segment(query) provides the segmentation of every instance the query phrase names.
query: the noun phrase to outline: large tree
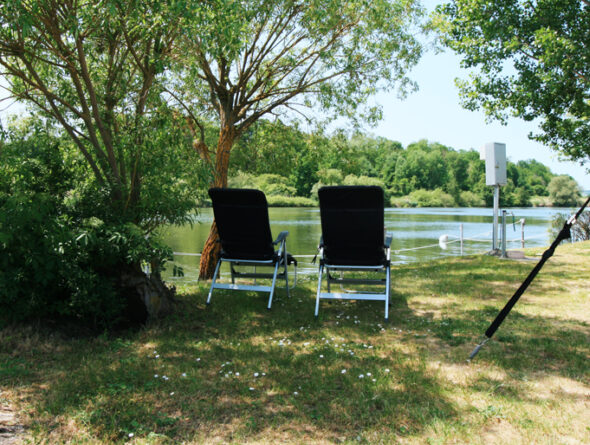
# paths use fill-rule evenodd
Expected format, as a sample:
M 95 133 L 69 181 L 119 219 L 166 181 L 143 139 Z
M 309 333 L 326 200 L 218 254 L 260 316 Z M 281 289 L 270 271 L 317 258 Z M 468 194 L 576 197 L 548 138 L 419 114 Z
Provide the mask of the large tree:
M 34 113 L 49 124 L 57 123 L 78 149 L 87 166 L 89 180 L 105 199 L 93 203 L 94 216 L 120 224 L 133 223 L 147 234 L 164 221 L 182 221 L 190 207 L 194 207 L 194 199 L 174 188 L 174 184 L 181 182 L 180 174 L 175 174 L 173 145 L 182 145 L 182 135 L 175 132 L 172 111 L 162 99 L 160 81 L 172 55 L 175 40 L 180 34 L 174 15 L 180 10 L 175 2 L 138 0 L 134 1 L 104 0 L 93 2 L 74 0 L 4 0 L 0 5 L 0 64 L 6 87 L 11 97 L 28 104 Z M 159 303 L 169 301 L 170 293 L 156 274 L 145 278 L 137 262 L 127 270 L 119 270 L 127 285 L 139 289 L 147 304 L 154 296 Z
M 469 109 L 483 108 L 491 117 L 504 120 L 511 115 L 530 121 L 539 119 L 541 132 L 530 136 L 548 145 L 570 159 L 586 163 L 590 158 L 590 3 L 586 0 L 454 0 L 436 9 L 435 22 L 441 32 L 443 43 L 461 56 L 463 67 L 473 70 L 470 79 L 458 81 L 464 106 Z
M 420 46 L 415 37 L 421 10 L 416 0 L 212 0 L 195 2 L 188 8 L 194 15 L 186 23 L 182 51 L 175 69 L 175 81 L 169 92 L 182 106 L 195 132 L 195 146 L 215 174 L 211 186 L 226 187 L 230 154 L 236 140 L 259 118 L 281 115 L 291 117 L 307 113 L 313 108 L 314 114 L 327 116 L 328 109 L 340 115 L 372 121 L 379 117 L 379 109 L 373 106 L 362 107 L 375 92 L 399 86 L 402 93 L 413 86 L 405 74 L 419 59 Z M 200 276 L 206 278 L 212 275 L 219 249 L 216 228 L 214 223 L 204 248 L 201 261 Z M 211 118 L 219 125 L 217 141 L 207 143 L 205 136 L 205 122 Z

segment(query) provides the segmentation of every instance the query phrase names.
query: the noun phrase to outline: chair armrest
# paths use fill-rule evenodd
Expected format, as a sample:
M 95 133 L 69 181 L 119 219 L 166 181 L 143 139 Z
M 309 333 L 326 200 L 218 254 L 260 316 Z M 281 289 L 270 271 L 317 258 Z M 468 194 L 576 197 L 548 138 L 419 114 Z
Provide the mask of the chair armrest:
M 387 234 L 385 238 L 385 242 L 384 247 L 389 249 L 392 241 L 392 236 L 391 234 Z
M 273 245 L 279 244 L 285 240 L 289 233 L 288 231 L 283 231 L 281 232 L 280 232 L 277 238 L 273 243 Z

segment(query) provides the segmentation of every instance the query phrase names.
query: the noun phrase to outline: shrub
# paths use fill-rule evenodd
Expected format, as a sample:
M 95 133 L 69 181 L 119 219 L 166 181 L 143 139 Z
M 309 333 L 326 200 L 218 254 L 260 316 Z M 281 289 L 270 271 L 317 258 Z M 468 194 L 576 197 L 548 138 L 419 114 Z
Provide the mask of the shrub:
M 590 210 L 585 210 L 571 227 L 571 239 L 573 242 L 590 240 Z M 549 231 L 551 236 L 552 240 L 556 238 L 559 233 L 570 216 L 565 213 L 558 213 L 553 217 Z
M 271 207 L 313 207 L 317 205 L 315 201 L 309 198 L 301 197 L 277 196 L 270 195 L 272 196 L 267 196 L 268 205 Z
M 477 194 L 473 192 L 469 191 L 462 191 L 459 196 L 460 204 L 465 207 L 485 207 L 485 199 Z
M 580 187 L 574 179 L 567 175 L 560 175 L 552 178 L 548 186 L 549 195 L 554 206 L 573 206 L 577 204 L 581 196 L 580 191 Z
M 342 183 L 344 185 L 365 185 L 378 186 L 382 188 L 386 188 L 382 180 L 378 178 L 365 176 L 358 176 L 350 174 L 345 177 Z
M 403 208 L 411 207 L 415 207 L 419 204 L 415 201 L 413 201 L 408 195 L 406 196 L 399 197 L 395 196 L 390 199 L 390 204 L 392 207 Z
M 339 185 L 362 185 L 379 186 L 384 190 L 386 202 L 389 200 L 390 192 L 385 186 L 384 182 L 378 178 L 360 175 L 360 176 L 350 174 L 343 178 L 340 170 L 334 169 L 327 169 L 321 171 L 319 175 L 320 179 L 313 187 L 311 193 L 311 198 L 317 200 L 317 193 L 320 188 L 324 186 Z
M 420 189 L 412 192 L 407 197 L 411 207 L 452 207 L 456 205 L 455 201 L 451 195 L 441 190 L 443 189 L 427 190 Z
M 551 207 L 552 203 L 550 198 L 547 196 L 533 196 L 530 200 L 532 206 L 535 207 Z
M 103 212 L 101 200 L 110 194 L 79 183 L 82 173 L 64 151 L 56 148 L 55 142 L 42 137 L 32 145 L 26 142 L 5 145 L 0 153 L 0 269 L 0 322 L 14 322 L 35 319 L 65 320 L 94 329 L 110 328 L 121 322 L 142 322 L 147 316 L 147 310 L 125 276 L 144 276 L 138 268 L 141 261 L 150 262 L 156 266 L 163 264 L 171 253 L 154 239 L 146 239 L 142 230 L 131 223 L 117 222 L 116 215 L 111 215 L 109 221 L 84 215 L 90 209 L 96 214 Z
M 125 292 L 125 284 L 117 279 L 125 269 L 131 270 L 135 264 L 145 261 L 155 264 L 163 264 L 171 253 L 155 241 L 146 239 L 139 228 L 130 224 L 118 226 L 108 225 L 96 218 L 77 220 L 57 213 L 54 199 L 45 195 L 34 195 L 33 197 L 13 196 L 2 200 L 0 207 L 0 244 L 4 253 L 0 257 L 0 311 L 5 321 L 20 321 L 30 319 L 66 319 L 97 329 L 109 328 L 124 320 L 142 322 L 148 313 L 128 311 L 135 296 Z
M 264 174 L 257 176 L 242 172 L 238 172 L 238 174 L 228 179 L 228 187 L 237 188 L 249 188 L 258 189 L 264 192 L 267 197 L 272 196 L 295 196 L 297 192 L 295 187 L 288 185 L 289 179 L 280 175 L 274 174 Z

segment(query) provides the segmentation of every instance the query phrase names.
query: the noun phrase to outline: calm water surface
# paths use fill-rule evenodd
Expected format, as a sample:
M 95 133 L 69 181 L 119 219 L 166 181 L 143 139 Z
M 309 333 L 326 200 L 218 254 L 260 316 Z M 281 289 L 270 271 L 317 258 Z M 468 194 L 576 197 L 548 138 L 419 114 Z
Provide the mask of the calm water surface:
M 393 234 L 392 251 L 392 263 L 403 263 L 429 260 L 446 256 L 457 256 L 461 254 L 461 248 L 459 240 L 461 223 L 463 227 L 463 250 L 465 254 L 483 253 L 491 249 L 492 225 L 493 211 L 489 208 L 427 208 L 405 209 L 392 208 L 385 210 L 385 229 Z M 315 271 L 316 267 L 308 264 L 312 259 L 304 255 L 315 255 L 321 231 L 319 208 L 270 208 L 269 212 L 272 233 L 275 238 L 281 230 L 288 230 L 287 249 L 301 261 L 300 268 L 304 271 Z M 512 214 L 508 213 L 507 220 L 507 249 L 520 249 L 521 227 L 519 220 L 524 217 L 525 247 L 542 246 L 550 244 L 548 231 L 552 217 L 558 213 L 571 213 L 571 209 L 557 208 L 517 208 L 508 210 L 514 214 L 514 227 Z M 207 237 L 213 217 L 212 209 L 202 209 L 195 218 L 195 223 L 191 226 L 173 226 L 166 229 L 165 240 L 172 248 L 174 252 L 191 254 L 200 253 Z M 175 255 L 174 263 L 183 267 L 186 281 L 196 280 L 199 257 L 190 255 Z M 445 246 L 439 246 L 440 235 L 448 235 L 449 243 Z

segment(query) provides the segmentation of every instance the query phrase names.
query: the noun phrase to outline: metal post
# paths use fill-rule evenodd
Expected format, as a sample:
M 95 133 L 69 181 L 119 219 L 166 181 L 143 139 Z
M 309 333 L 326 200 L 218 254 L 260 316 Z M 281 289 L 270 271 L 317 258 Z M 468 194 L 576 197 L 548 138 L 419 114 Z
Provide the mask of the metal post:
M 524 250 L 525 244 L 524 230 L 525 222 L 525 218 L 521 218 L 520 222 L 521 224 L 521 248 L 523 248 Z
M 463 248 L 464 236 L 463 225 L 461 222 L 460 227 L 460 251 L 461 257 L 463 254 Z
M 502 227 L 501 248 L 501 257 L 503 258 L 507 258 L 506 251 L 506 237 L 507 239 L 506 232 L 506 210 L 502 210 Z
M 493 203 L 494 207 L 493 212 L 493 244 L 492 248 L 495 252 L 498 248 L 498 220 L 499 202 L 500 186 L 495 184 L 494 188 Z

